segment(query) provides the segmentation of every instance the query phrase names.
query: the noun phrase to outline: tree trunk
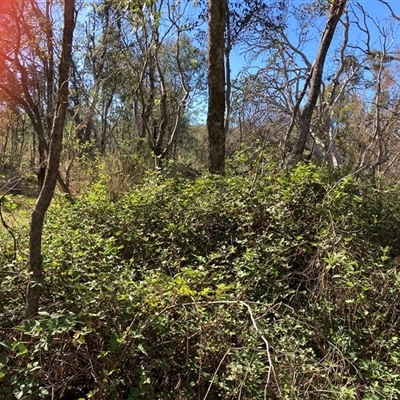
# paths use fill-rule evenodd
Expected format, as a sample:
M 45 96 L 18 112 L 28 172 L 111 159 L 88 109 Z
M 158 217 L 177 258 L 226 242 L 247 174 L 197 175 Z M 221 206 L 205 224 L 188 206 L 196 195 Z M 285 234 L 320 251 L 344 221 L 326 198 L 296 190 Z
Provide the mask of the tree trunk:
M 43 278 L 42 253 L 41 248 L 44 217 L 53 197 L 56 184 L 59 173 L 59 167 L 63 136 L 63 132 L 68 99 L 68 88 L 69 70 L 71 62 L 71 51 L 74 23 L 74 0 L 66 0 L 64 3 L 64 24 L 61 57 L 59 67 L 59 87 L 57 95 L 57 101 L 53 123 L 50 138 L 49 151 L 44 182 L 36 202 L 31 216 L 30 239 L 29 247 L 30 251 L 29 264 L 30 280 L 28 286 L 25 318 L 29 319 L 36 316 L 39 308 L 41 288 L 43 284 Z
M 215 174 L 222 174 L 225 170 L 225 82 L 224 59 L 224 34 L 226 7 L 226 0 L 209 0 L 209 16 L 208 39 L 208 89 L 209 93 L 207 123 L 209 146 L 209 172 Z
M 299 124 L 299 130 L 298 137 L 288 160 L 288 165 L 295 165 L 302 157 L 308 137 L 310 133 L 310 129 L 312 117 L 320 91 L 321 87 L 323 70 L 327 54 L 335 32 L 338 23 L 344 11 L 347 0 L 332 0 L 330 7 L 330 11 L 327 23 L 323 34 L 315 61 L 310 73 L 309 83 L 310 87 L 308 98 L 299 116 L 298 122 Z
M 225 114 L 225 121 L 224 125 L 225 133 L 225 137 L 229 133 L 231 116 L 231 92 L 232 88 L 231 75 L 230 56 L 232 47 L 232 34 L 231 30 L 230 19 L 228 15 L 226 18 L 226 41 L 224 49 L 225 67 L 225 79 L 226 83 L 225 98 L 225 105 L 226 109 Z M 226 14 L 229 6 L 228 0 L 226 0 Z

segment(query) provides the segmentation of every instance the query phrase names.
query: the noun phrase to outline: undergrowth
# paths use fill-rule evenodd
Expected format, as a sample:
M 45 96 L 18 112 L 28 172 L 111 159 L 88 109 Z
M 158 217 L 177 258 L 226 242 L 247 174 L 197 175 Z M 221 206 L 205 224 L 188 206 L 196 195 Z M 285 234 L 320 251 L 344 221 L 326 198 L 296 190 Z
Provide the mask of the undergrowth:
M 48 213 L 43 246 L 46 279 L 39 316 L 35 320 L 23 321 L 24 293 L 26 282 L 26 250 L 22 242 L 16 261 L 10 258 L 10 239 L 6 232 L 1 234 L 0 345 L 0 398 L 11 399 L 317 399 L 400 399 L 399 303 L 400 279 L 395 260 L 400 253 L 400 216 L 398 203 L 399 191 L 395 188 L 379 188 L 353 176 L 333 176 L 328 170 L 310 165 L 301 165 L 287 173 L 264 167 L 262 172 L 232 172 L 223 177 L 204 176 L 192 179 L 151 175 L 125 193 L 114 196 L 101 179 L 72 203 L 59 195 Z M 30 342 L 22 342 L 22 334 L 30 336 Z

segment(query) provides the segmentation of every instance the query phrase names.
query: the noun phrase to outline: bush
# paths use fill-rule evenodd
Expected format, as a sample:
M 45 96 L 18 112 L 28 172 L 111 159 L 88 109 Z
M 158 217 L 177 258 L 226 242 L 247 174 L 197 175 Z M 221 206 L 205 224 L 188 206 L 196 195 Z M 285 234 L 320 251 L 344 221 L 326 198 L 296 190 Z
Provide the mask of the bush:
M 328 170 L 310 165 L 301 165 L 289 172 L 263 168 L 263 173 L 230 174 L 225 177 L 202 176 L 194 180 L 151 175 L 140 185 L 117 197 L 110 195 L 104 184 L 98 183 L 72 204 L 59 197 L 51 209 L 47 222 L 43 246 L 46 277 L 42 309 L 38 318 L 18 326 L 14 319 L 5 323 L 1 354 L 0 395 L 6 398 L 181 399 L 265 399 L 356 399 L 397 398 L 400 394 L 400 373 L 398 344 L 400 279 L 392 259 L 400 253 L 396 239 L 400 227 L 396 188 L 378 189 L 349 175 L 333 179 Z M 12 285 L 1 289 L 2 298 L 14 296 L 14 307 L 23 308 L 22 299 L 16 295 L 18 289 Z M 1 302 L 0 314 L 10 314 L 12 302 Z M 30 343 L 24 343 L 18 338 L 17 331 L 30 334 Z

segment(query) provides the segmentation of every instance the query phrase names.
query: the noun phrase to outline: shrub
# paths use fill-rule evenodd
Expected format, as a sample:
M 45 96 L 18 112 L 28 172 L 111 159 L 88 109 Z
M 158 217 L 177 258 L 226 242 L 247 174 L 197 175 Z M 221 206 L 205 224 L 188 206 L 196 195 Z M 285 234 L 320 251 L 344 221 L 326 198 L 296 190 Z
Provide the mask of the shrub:
M 291 171 L 276 171 L 263 167 L 263 173 L 229 174 L 225 177 L 203 176 L 196 179 L 169 178 L 153 175 L 118 197 L 112 196 L 102 183 L 96 184 L 72 204 L 59 197 L 50 210 L 44 241 L 44 260 L 46 283 L 42 309 L 38 318 L 18 326 L 14 320 L 9 321 L 2 341 L 0 395 L 7 398 L 16 398 L 181 399 L 205 398 L 278 399 L 355 399 L 398 398 L 400 389 L 400 375 L 398 341 L 400 279 L 392 260 L 399 250 L 394 239 L 400 227 L 396 188 L 379 189 L 350 175 L 333 179 L 328 170 L 310 165 L 301 165 Z M 31 336 L 30 343 L 22 343 L 16 334 L 18 330 Z M 1 288 L 2 297 L 15 295 L 16 288 Z M 0 313 L 10 313 L 11 302 L 1 303 Z

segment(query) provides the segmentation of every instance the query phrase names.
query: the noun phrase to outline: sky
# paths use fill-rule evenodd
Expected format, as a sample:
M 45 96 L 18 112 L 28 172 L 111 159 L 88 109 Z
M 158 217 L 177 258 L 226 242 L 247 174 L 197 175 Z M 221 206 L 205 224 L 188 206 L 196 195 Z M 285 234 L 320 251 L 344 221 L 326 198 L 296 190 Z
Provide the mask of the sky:
M 399 17 L 399 21 L 393 21 L 390 11 L 386 5 L 377 0 L 360 0 L 359 3 L 370 17 L 378 20 L 380 24 L 384 25 L 389 22 L 393 25 L 394 35 L 393 41 L 400 44 L 400 0 L 388 0 L 387 2 L 395 13 Z M 249 53 L 247 48 L 236 47 L 232 50 L 231 57 L 232 78 L 238 76 L 248 64 L 247 60 Z M 321 32 L 315 32 L 314 36 L 316 40 L 310 41 L 304 51 L 312 63 L 316 54 L 321 36 Z M 371 30 L 371 38 L 378 49 L 380 46 L 380 36 L 372 21 L 369 21 L 369 26 Z M 297 39 L 290 27 L 295 27 L 298 22 L 292 18 L 288 23 L 288 29 L 287 34 L 290 40 L 296 43 Z M 350 31 L 350 40 L 356 42 L 362 39 L 359 31 L 355 28 Z M 249 71 L 256 71 L 259 67 L 264 65 L 263 56 L 252 62 L 253 68 Z M 309 3 L 311 1 L 297 0 L 291 0 L 293 6 Z M 320 19 L 319 23 L 323 26 L 327 17 Z M 336 42 L 342 39 L 340 34 L 336 34 Z M 349 0 L 349 4 L 354 4 L 354 0 Z M 330 48 L 333 52 L 334 42 Z M 352 8 L 357 11 L 356 7 Z
M 384 24 L 391 19 L 390 11 L 386 5 L 377 0 L 359 0 L 359 3 L 372 18 L 376 18 L 380 24 Z M 248 65 L 248 57 L 250 53 L 248 48 L 236 47 L 232 50 L 231 59 L 232 79 L 239 75 L 238 74 L 242 73 L 244 67 Z M 400 0 L 386 0 L 396 14 L 399 15 L 399 20 L 394 22 L 392 20 L 394 36 L 393 43 L 400 43 Z M 310 32 L 314 39 L 308 43 L 304 50 L 311 63 L 316 54 L 321 36 L 321 32 L 316 30 Z M 299 23 L 293 18 L 288 20 L 288 26 L 287 35 L 292 42 L 296 43 L 295 27 Z M 252 62 L 253 67 L 249 72 L 256 72 L 257 68 L 265 66 L 265 56 L 261 56 Z M 380 44 L 379 42 L 380 36 L 372 23 L 369 24 L 375 44 L 379 50 Z M 295 7 L 305 4 L 310 3 L 310 0 L 287 0 Z M 362 39 L 359 31 L 353 30 L 351 34 L 351 41 L 355 42 Z M 2 4 L 10 3 L 17 0 L 0 0 L 0 13 Z M 194 13 L 196 16 L 196 7 L 188 6 L 187 11 Z M 319 18 L 319 25 L 323 27 L 327 17 Z M 206 49 L 207 45 L 206 37 L 199 44 Z M 349 0 L 349 4 L 355 4 L 356 0 Z M 341 40 L 340 34 L 338 34 L 336 40 Z M 333 52 L 335 43 L 331 47 L 331 53 Z M 80 19 L 84 18 L 84 14 L 80 14 Z M 206 32 L 206 23 L 203 27 Z M 87 4 L 92 3 L 89 0 Z

